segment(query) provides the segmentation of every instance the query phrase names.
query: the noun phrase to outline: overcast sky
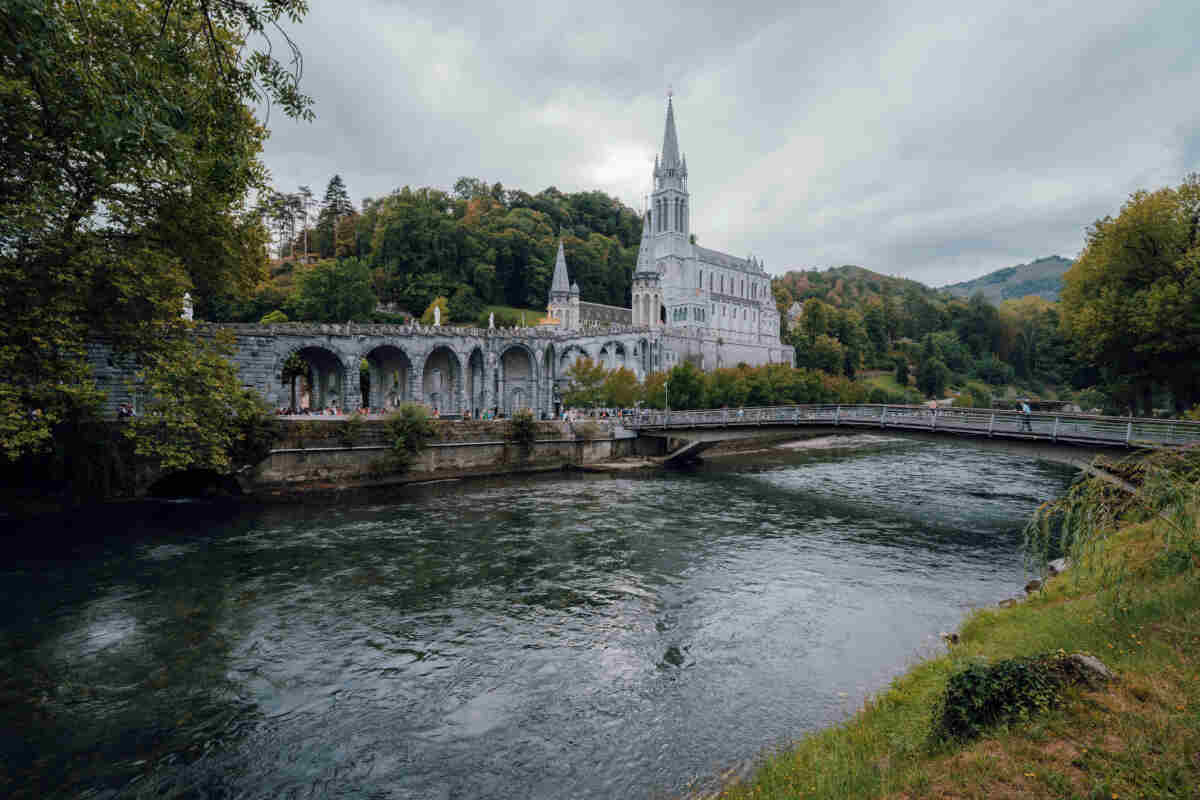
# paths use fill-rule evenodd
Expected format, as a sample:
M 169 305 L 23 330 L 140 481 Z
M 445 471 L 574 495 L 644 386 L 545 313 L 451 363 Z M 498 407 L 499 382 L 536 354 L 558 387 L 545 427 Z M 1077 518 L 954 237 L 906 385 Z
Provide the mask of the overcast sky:
M 265 159 L 280 190 L 308 183 L 319 195 L 333 172 L 343 175 L 355 203 L 405 185 L 450 188 L 461 175 L 535 192 L 552 185 L 564 191 L 601 189 L 640 209 L 662 139 L 667 88 L 673 87 L 680 145 L 689 162 L 693 229 L 702 244 L 738 255 L 757 254 L 772 273 L 850 263 L 940 286 L 1049 254 L 1077 257 L 1089 222 L 1117 211 L 1131 190 L 1175 184 L 1200 164 L 1200 2 L 931 2 L 713 3 L 709 7 L 640 2 L 461 3 L 454 0 L 311 0 L 311 13 L 292 32 L 304 52 L 304 89 L 316 99 L 316 122 L 296 123 L 274 112 Z

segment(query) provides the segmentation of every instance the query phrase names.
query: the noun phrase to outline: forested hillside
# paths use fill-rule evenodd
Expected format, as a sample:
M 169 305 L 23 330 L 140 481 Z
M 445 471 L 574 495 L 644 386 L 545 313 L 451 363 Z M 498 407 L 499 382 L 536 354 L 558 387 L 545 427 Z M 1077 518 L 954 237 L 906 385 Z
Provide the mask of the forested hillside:
M 790 271 L 776 279 L 777 298 L 782 298 L 789 308 L 793 301 L 803 302 L 813 296 L 837 308 L 857 308 L 867 302 L 889 296 L 901 295 L 910 290 L 932 297 L 936 296 L 938 292 L 914 280 L 884 275 L 859 266 L 846 265 L 825 270 Z
M 339 176 L 333 176 L 315 216 L 307 187 L 293 194 L 275 193 L 260 210 L 274 234 L 278 258 L 269 277 L 251 295 L 201 297 L 201 315 L 213 321 L 256 321 L 273 312 L 273 319 L 364 320 L 375 317 L 376 304 L 419 316 L 437 297 L 445 297 L 452 321 L 476 322 L 488 306 L 545 309 L 558 239 L 562 236 L 573 280 L 579 282 L 584 300 L 627 307 L 641 229 L 639 213 L 600 191 L 565 194 L 552 186 L 534 195 L 472 178 L 459 179 L 451 192 L 429 187 L 403 187 L 382 198 L 367 198 L 355 209 Z M 303 253 L 322 262 L 309 267 Z
M 1073 261 L 1055 255 L 1038 259 L 1032 262 L 998 270 L 972 280 L 944 286 L 943 290 L 959 297 L 969 297 L 978 292 L 982 292 L 986 298 L 995 303 L 1034 295 L 1056 302 L 1063 287 L 1063 275 L 1071 268 Z
M 1095 379 L 1089 370 L 1072 357 L 1055 305 L 1035 296 L 993 304 L 980 295 L 965 301 L 911 280 L 883 275 L 857 266 L 844 266 L 822 271 L 792 271 L 774 280 L 775 301 L 789 322 L 785 335 L 797 348 L 798 365 L 853 377 L 863 369 L 885 369 L 896 372 L 897 388 L 908 386 L 911 377 L 922 394 L 940 396 L 950 385 L 964 389 L 963 402 L 987 405 L 1001 388 L 1016 383 L 1027 393 L 1041 394 L 1050 387 L 1087 386 Z

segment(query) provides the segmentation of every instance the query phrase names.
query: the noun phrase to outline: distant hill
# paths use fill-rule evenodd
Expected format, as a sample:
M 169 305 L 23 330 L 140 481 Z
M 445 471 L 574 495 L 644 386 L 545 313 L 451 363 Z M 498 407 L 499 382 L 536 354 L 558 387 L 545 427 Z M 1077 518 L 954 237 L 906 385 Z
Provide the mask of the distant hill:
M 775 279 L 775 284 L 785 288 L 790 299 L 802 304 L 805 299 L 816 297 L 838 308 L 863 308 L 873 299 L 887 296 L 902 296 L 908 291 L 915 291 L 922 295 L 935 296 L 936 291 L 919 282 L 903 278 L 885 275 L 855 265 L 846 265 L 825 270 L 793 270 Z
M 1072 261 L 1056 255 L 1038 259 L 1028 264 L 1023 264 L 994 271 L 976 279 L 944 286 L 942 290 L 959 297 L 969 297 L 981 291 L 987 299 L 997 305 L 1004 300 L 1034 295 L 1056 302 L 1063 285 L 1062 276 L 1072 265 Z

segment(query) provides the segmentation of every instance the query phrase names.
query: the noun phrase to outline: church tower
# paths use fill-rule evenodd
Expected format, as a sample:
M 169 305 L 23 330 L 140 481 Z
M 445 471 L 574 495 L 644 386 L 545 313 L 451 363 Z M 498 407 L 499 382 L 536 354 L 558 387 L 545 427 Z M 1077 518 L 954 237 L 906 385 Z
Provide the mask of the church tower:
M 687 171 L 686 158 L 681 158 L 673 109 L 673 100 L 669 94 L 666 121 L 661 155 L 656 157 L 653 175 L 654 189 L 651 198 L 651 230 L 655 239 L 677 240 L 686 243 L 690 229 L 689 218 L 689 194 L 687 188 Z M 668 246 L 655 248 L 659 256 L 674 252 L 682 252 L 682 248 Z
M 558 320 L 560 328 L 566 330 L 573 329 L 578 324 L 578 288 L 574 287 L 574 294 L 569 282 L 562 241 L 560 237 L 555 263 L 551 286 L 549 294 L 548 313 L 550 317 Z M 572 311 L 576 313 L 572 320 Z
M 651 212 L 644 214 L 644 222 L 636 269 L 633 276 L 632 293 L 632 322 L 635 327 L 659 327 L 661 323 L 661 311 L 663 304 L 663 295 L 660 275 L 653 255 L 654 241 L 651 231 Z

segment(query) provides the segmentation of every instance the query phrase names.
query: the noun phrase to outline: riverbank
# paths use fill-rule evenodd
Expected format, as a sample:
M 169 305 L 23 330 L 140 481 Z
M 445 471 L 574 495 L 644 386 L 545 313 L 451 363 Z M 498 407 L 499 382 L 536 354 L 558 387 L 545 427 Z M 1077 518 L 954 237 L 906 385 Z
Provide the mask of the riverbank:
M 1091 501 L 1126 506 L 1126 518 L 1078 549 L 1078 567 L 1047 581 L 1044 588 L 1011 608 L 986 608 L 970 614 L 947 653 L 918 664 L 843 724 L 807 735 L 792 748 L 765 759 L 749 779 L 715 795 L 728 800 L 772 798 L 1055 798 L 1196 797 L 1200 783 L 1200 541 L 1196 515 L 1200 494 L 1193 468 L 1171 494 L 1142 486 L 1133 502 L 1109 490 L 1094 489 Z M 1060 705 L 1043 714 L 995 728 L 976 741 L 946 745 L 932 742 L 933 717 L 951 676 L 971 665 L 1058 651 L 1096 654 L 1118 675 L 1118 680 L 1101 688 L 1068 688 Z

